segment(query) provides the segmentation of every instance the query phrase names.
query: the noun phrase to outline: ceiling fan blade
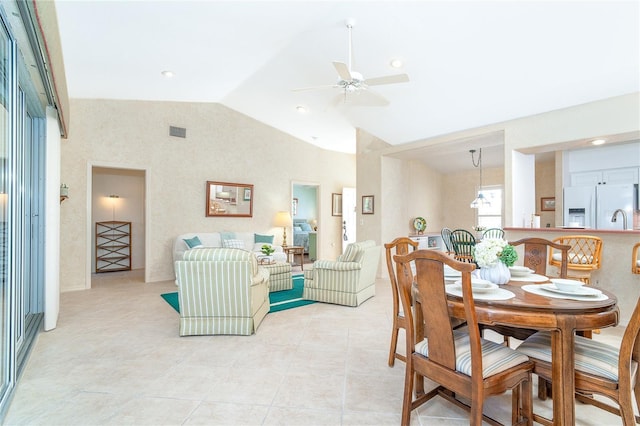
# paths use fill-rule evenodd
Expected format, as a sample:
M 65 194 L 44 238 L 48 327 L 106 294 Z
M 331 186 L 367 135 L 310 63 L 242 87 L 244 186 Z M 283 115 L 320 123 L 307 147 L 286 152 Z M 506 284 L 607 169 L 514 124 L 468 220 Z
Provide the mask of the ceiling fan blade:
M 367 79 L 364 82 L 366 85 L 371 86 L 389 84 L 400 83 L 409 81 L 409 76 L 406 74 L 397 74 L 395 75 L 391 75 Z
M 341 79 L 347 81 L 351 81 L 352 79 L 351 73 L 347 65 L 341 62 L 338 62 L 334 61 L 333 64 L 337 72 Z

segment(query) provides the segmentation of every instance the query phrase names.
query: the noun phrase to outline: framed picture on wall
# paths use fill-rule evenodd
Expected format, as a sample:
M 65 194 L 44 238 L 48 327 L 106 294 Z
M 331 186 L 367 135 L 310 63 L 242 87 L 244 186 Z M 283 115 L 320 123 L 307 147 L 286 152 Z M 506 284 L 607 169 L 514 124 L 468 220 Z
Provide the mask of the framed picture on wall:
M 374 197 L 373 195 L 370 195 L 366 196 L 362 196 L 362 214 L 374 214 Z
M 298 203 L 298 198 L 293 198 L 292 205 L 292 212 L 294 216 L 297 215 Z
M 342 216 L 342 194 L 334 193 L 332 193 L 332 216 Z
M 541 197 L 541 211 L 555 211 L 555 197 Z

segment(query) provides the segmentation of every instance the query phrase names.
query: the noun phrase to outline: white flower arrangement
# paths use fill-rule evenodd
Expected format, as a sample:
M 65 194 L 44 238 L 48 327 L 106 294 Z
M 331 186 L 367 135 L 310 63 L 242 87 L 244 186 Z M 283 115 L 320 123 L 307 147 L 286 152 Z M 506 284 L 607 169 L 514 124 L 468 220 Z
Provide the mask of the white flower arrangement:
M 480 268 L 486 268 L 496 266 L 498 262 L 502 262 L 509 266 L 513 266 L 513 265 L 517 259 L 517 255 L 513 246 L 509 245 L 508 242 L 502 239 L 492 239 L 484 239 L 479 243 L 474 246 L 473 253 L 475 261 Z

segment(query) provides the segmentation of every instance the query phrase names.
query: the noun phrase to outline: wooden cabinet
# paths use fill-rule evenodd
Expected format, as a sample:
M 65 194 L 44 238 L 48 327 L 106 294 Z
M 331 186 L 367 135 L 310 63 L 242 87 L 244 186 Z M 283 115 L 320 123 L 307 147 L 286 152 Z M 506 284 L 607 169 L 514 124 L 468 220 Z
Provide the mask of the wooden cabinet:
M 442 238 L 440 234 L 425 234 L 421 235 L 410 235 L 409 237 L 414 241 L 418 242 L 418 249 L 443 250 L 443 245 Z
M 95 235 L 95 265 L 96 273 L 118 271 L 131 270 L 131 222 L 111 221 L 105 222 L 96 222 Z
M 309 246 L 308 251 L 309 260 L 314 261 L 317 259 L 317 232 L 309 232 L 309 236 L 308 243 Z

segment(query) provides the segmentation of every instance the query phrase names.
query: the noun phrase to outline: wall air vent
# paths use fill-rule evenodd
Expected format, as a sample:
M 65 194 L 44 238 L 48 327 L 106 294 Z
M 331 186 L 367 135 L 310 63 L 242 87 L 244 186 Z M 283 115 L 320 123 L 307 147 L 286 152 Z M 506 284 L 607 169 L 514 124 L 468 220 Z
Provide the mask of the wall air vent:
M 174 126 L 170 126 L 169 132 L 170 136 L 178 137 L 182 138 L 186 138 L 186 128 L 183 128 Z

